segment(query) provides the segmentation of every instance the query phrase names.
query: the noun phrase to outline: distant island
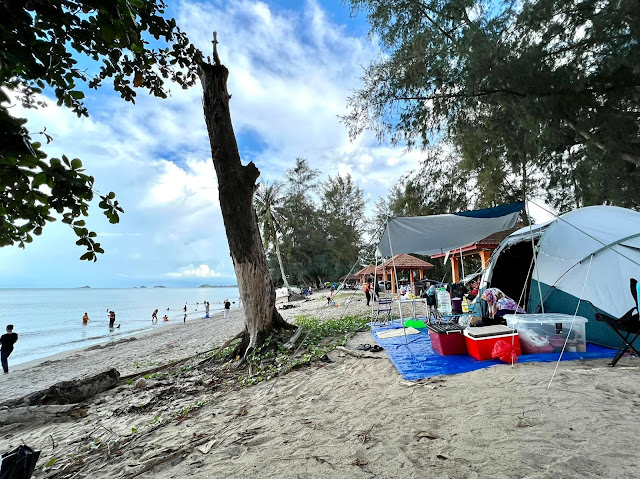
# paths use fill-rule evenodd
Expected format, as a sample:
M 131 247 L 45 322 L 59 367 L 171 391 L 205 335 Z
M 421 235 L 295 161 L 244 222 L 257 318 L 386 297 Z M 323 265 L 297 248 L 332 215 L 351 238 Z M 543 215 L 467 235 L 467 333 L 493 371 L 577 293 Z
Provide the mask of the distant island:
M 154 288 L 166 288 L 166 286 L 162 285 L 158 285 L 156 286 L 152 287 Z
M 218 285 L 202 284 L 204 285 L 200 285 L 199 288 L 220 288 L 237 287 L 237 283 L 236 285 Z
M 80 287 L 80 289 L 83 289 L 90 288 L 90 286 L 84 286 Z

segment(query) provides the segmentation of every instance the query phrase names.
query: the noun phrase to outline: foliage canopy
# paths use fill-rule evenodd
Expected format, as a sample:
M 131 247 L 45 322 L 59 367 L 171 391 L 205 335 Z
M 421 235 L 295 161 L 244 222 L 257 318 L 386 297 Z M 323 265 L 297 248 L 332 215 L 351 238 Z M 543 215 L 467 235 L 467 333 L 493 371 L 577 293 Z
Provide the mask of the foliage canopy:
M 10 107 L 17 101 L 25 108 L 40 108 L 46 106 L 42 93 L 53 93 L 59 105 L 68 108 L 79 116 L 88 116 L 83 88 L 97 88 L 107 81 L 127 101 L 135 102 L 136 89 L 143 89 L 160 98 L 167 97 L 166 81 L 173 81 L 186 88 L 197 81 L 197 63 L 202 56 L 177 26 L 175 20 L 163 18 L 165 3 L 160 0 L 7 0 L 0 3 L 0 92 L 0 246 L 16 244 L 22 247 L 33 240 L 32 234 L 39 235 L 47 222 L 55 221 L 54 212 L 62 216 L 62 221 L 72 227 L 78 237 L 77 244 L 87 248 L 81 259 L 96 261 L 96 254 L 103 252 L 94 232 L 89 231 L 80 217 L 88 215 L 89 202 L 94 198 L 94 178 L 84 172 L 80 159 L 70 160 L 65 156 L 48 160 L 42 144 L 33 140 L 32 135 L 26 127 L 27 120 L 15 116 Z M 123 210 L 111 192 L 100 196 L 99 206 L 112 223 L 117 223 Z M 49 144 L 53 139 L 44 130 L 42 134 Z

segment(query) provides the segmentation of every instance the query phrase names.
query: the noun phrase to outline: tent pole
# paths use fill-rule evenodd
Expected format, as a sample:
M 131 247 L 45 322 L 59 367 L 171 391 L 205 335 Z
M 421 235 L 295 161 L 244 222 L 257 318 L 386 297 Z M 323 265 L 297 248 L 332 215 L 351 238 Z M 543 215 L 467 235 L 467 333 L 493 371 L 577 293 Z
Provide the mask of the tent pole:
M 461 246 L 459 250 L 460 252 L 460 258 L 462 273 L 462 278 L 464 281 L 465 275 L 463 259 L 463 255 Z
M 405 340 L 405 345 L 408 345 L 408 341 L 406 333 L 406 329 L 403 317 L 402 306 L 400 298 L 399 285 L 398 281 L 397 272 L 394 255 L 392 247 L 391 237 L 390 230 L 388 237 L 390 250 L 392 257 L 392 261 L 394 272 L 396 286 L 396 290 L 398 295 L 398 302 L 400 314 L 400 318 L 404 334 Z
M 538 289 L 539 293 L 540 303 L 542 314 L 545 314 L 544 307 L 544 301 L 542 296 L 540 283 L 539 276 L 539 270 L 537 267 L 537 257 L 535 245 L 533 238 L 531 221 L 529 213 L 529 209 L 526 200 L 525 205 L 529 227 L 529 231 L 532 247 L 532 251 L 534 263 L 534 269 L 536 272 Z
M 375 258 L 374 279 L 374 295 L 375 295 L 377 280 L 377 271 L 378 257 L 378 253 L 377 246 L 374 252 Z M 373 332 L 373 323 L 374 305 L 375 301 L 373 301 L 371 305 L 371 332 Z

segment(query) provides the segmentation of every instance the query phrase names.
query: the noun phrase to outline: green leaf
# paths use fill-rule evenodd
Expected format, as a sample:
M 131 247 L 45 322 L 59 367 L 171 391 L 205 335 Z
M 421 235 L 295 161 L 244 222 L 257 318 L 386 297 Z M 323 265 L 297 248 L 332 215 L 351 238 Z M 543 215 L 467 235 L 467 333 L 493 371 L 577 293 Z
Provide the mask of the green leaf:
M 73 91 L 69 92 L 69 94 L 73 99 L 79 100 L 85 98 L 85 94 L 81 91 Z

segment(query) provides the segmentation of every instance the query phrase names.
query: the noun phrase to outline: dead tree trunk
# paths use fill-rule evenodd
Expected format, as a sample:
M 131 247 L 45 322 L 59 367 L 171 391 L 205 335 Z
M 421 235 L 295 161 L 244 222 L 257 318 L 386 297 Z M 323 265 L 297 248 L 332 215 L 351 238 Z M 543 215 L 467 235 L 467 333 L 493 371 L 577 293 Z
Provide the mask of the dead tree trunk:
M 230 95 L 227 90 L 228 69 L 220 63 L 216 48 L 217 41 L 214 34 L 214 47 L 213 64 L 201 63 L 200 77 L 203 90 L 203 102 L 204 112 L 218 184 L 220 206 L 245 314 L 245 335 L 239 352 L 244 353 L 249 348 L 260 345 L 274 328 L 294 328 L 284 321 L 275 307 L 275 291 L 259 231 L 253 200 L 257 180 L 260 174 L 253 161 L 243 167 L 241 160 L 232 124 L 229 106 Z

